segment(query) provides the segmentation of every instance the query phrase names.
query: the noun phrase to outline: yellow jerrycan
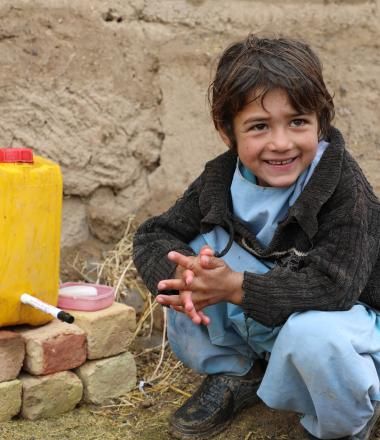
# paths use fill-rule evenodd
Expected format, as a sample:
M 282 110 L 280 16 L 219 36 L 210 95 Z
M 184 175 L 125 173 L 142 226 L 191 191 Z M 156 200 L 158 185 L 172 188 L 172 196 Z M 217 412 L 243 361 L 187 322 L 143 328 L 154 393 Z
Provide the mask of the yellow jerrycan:
M 62 178 L 59 166 L 50 160 L 34 155 L 31 149 L 23 148 L 0 148 L 0 316 L 0 327 L 20 324 L 41 325 L 51 320 L 51 316 L 22 303 L 19 298 L 25 293 L 54 306 L 58 303 L 60 237 L 62 201 Z

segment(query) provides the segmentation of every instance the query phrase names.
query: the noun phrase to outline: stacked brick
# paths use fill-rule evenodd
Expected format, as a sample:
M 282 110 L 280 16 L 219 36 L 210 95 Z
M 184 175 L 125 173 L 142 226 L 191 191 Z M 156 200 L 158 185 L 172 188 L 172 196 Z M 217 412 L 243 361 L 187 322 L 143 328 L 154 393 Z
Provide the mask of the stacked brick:
M 96 404 L 103 404 L 130 391 L 136 385 L 136 367 L 133 356 L 127 351 L 136 325 L 135 310 L 131 307 L 115 302 L 108 308 L 93 312 L 69 311 L 75 318 L 75 324 L 68 324 L 55 320 L 41 327 L 22 326 L 9 329 L 0 329 L 0 421 L 8 420 L 17 415 L 32 420 L 53 416 L 72 410 L 81 401 Z

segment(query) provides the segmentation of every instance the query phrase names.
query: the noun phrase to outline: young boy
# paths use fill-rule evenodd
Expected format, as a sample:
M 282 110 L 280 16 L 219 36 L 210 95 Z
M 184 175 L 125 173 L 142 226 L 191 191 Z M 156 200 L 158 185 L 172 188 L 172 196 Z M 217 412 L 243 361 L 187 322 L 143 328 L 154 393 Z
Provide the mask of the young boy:
M 207 163 L 204 171 L 168 211 L 145 222 L 137 231 L 134 242 L 134 261 L 142 278 L 159 303 L 169 307 L 168 336 L 172 349 L 185 365 L 207 376 L 197 391 L 171 418 L 171 434 L 180 439 L 205 439 L 223 430 L 239 410 L 258 401 L 258 396 L 270 407 L 298 412 L 308 436 L 313 439 L 369 439 L 379 416 L 380 322 L 376 309 L 380 307 L 380 204 L 358 165 L 345 148 L 342 136 L 331 124 L 334 114 L 333 100 L 323 81 L 321 63 L 307 44 L 289 39 L 267 39 L 250 36 L 226 49 L 220 59 L 210 91 L 210 100 L 214 125 L 230 150 Z

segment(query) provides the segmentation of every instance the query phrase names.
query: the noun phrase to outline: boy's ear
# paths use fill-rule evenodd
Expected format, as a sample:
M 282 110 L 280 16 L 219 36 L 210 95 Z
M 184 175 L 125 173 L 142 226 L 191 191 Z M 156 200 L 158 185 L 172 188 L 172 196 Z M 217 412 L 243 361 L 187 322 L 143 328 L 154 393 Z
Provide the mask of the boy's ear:
M 231 141 L 223 129 L 219 128 L 217 130 L 222 140 L 229 149 L 231 146 Z

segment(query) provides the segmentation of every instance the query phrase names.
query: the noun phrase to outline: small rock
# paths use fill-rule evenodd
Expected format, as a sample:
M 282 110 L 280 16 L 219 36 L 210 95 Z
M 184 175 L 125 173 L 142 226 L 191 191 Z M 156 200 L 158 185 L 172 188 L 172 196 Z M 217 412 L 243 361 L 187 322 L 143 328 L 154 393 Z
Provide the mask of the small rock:
M 101 14 L 104 21 L 109 22 L 115 21 L 119 23 L 123 21 L 123 17 L 121 15 L 117 14 L 115 10 L 111 8 L 106 12 Z

